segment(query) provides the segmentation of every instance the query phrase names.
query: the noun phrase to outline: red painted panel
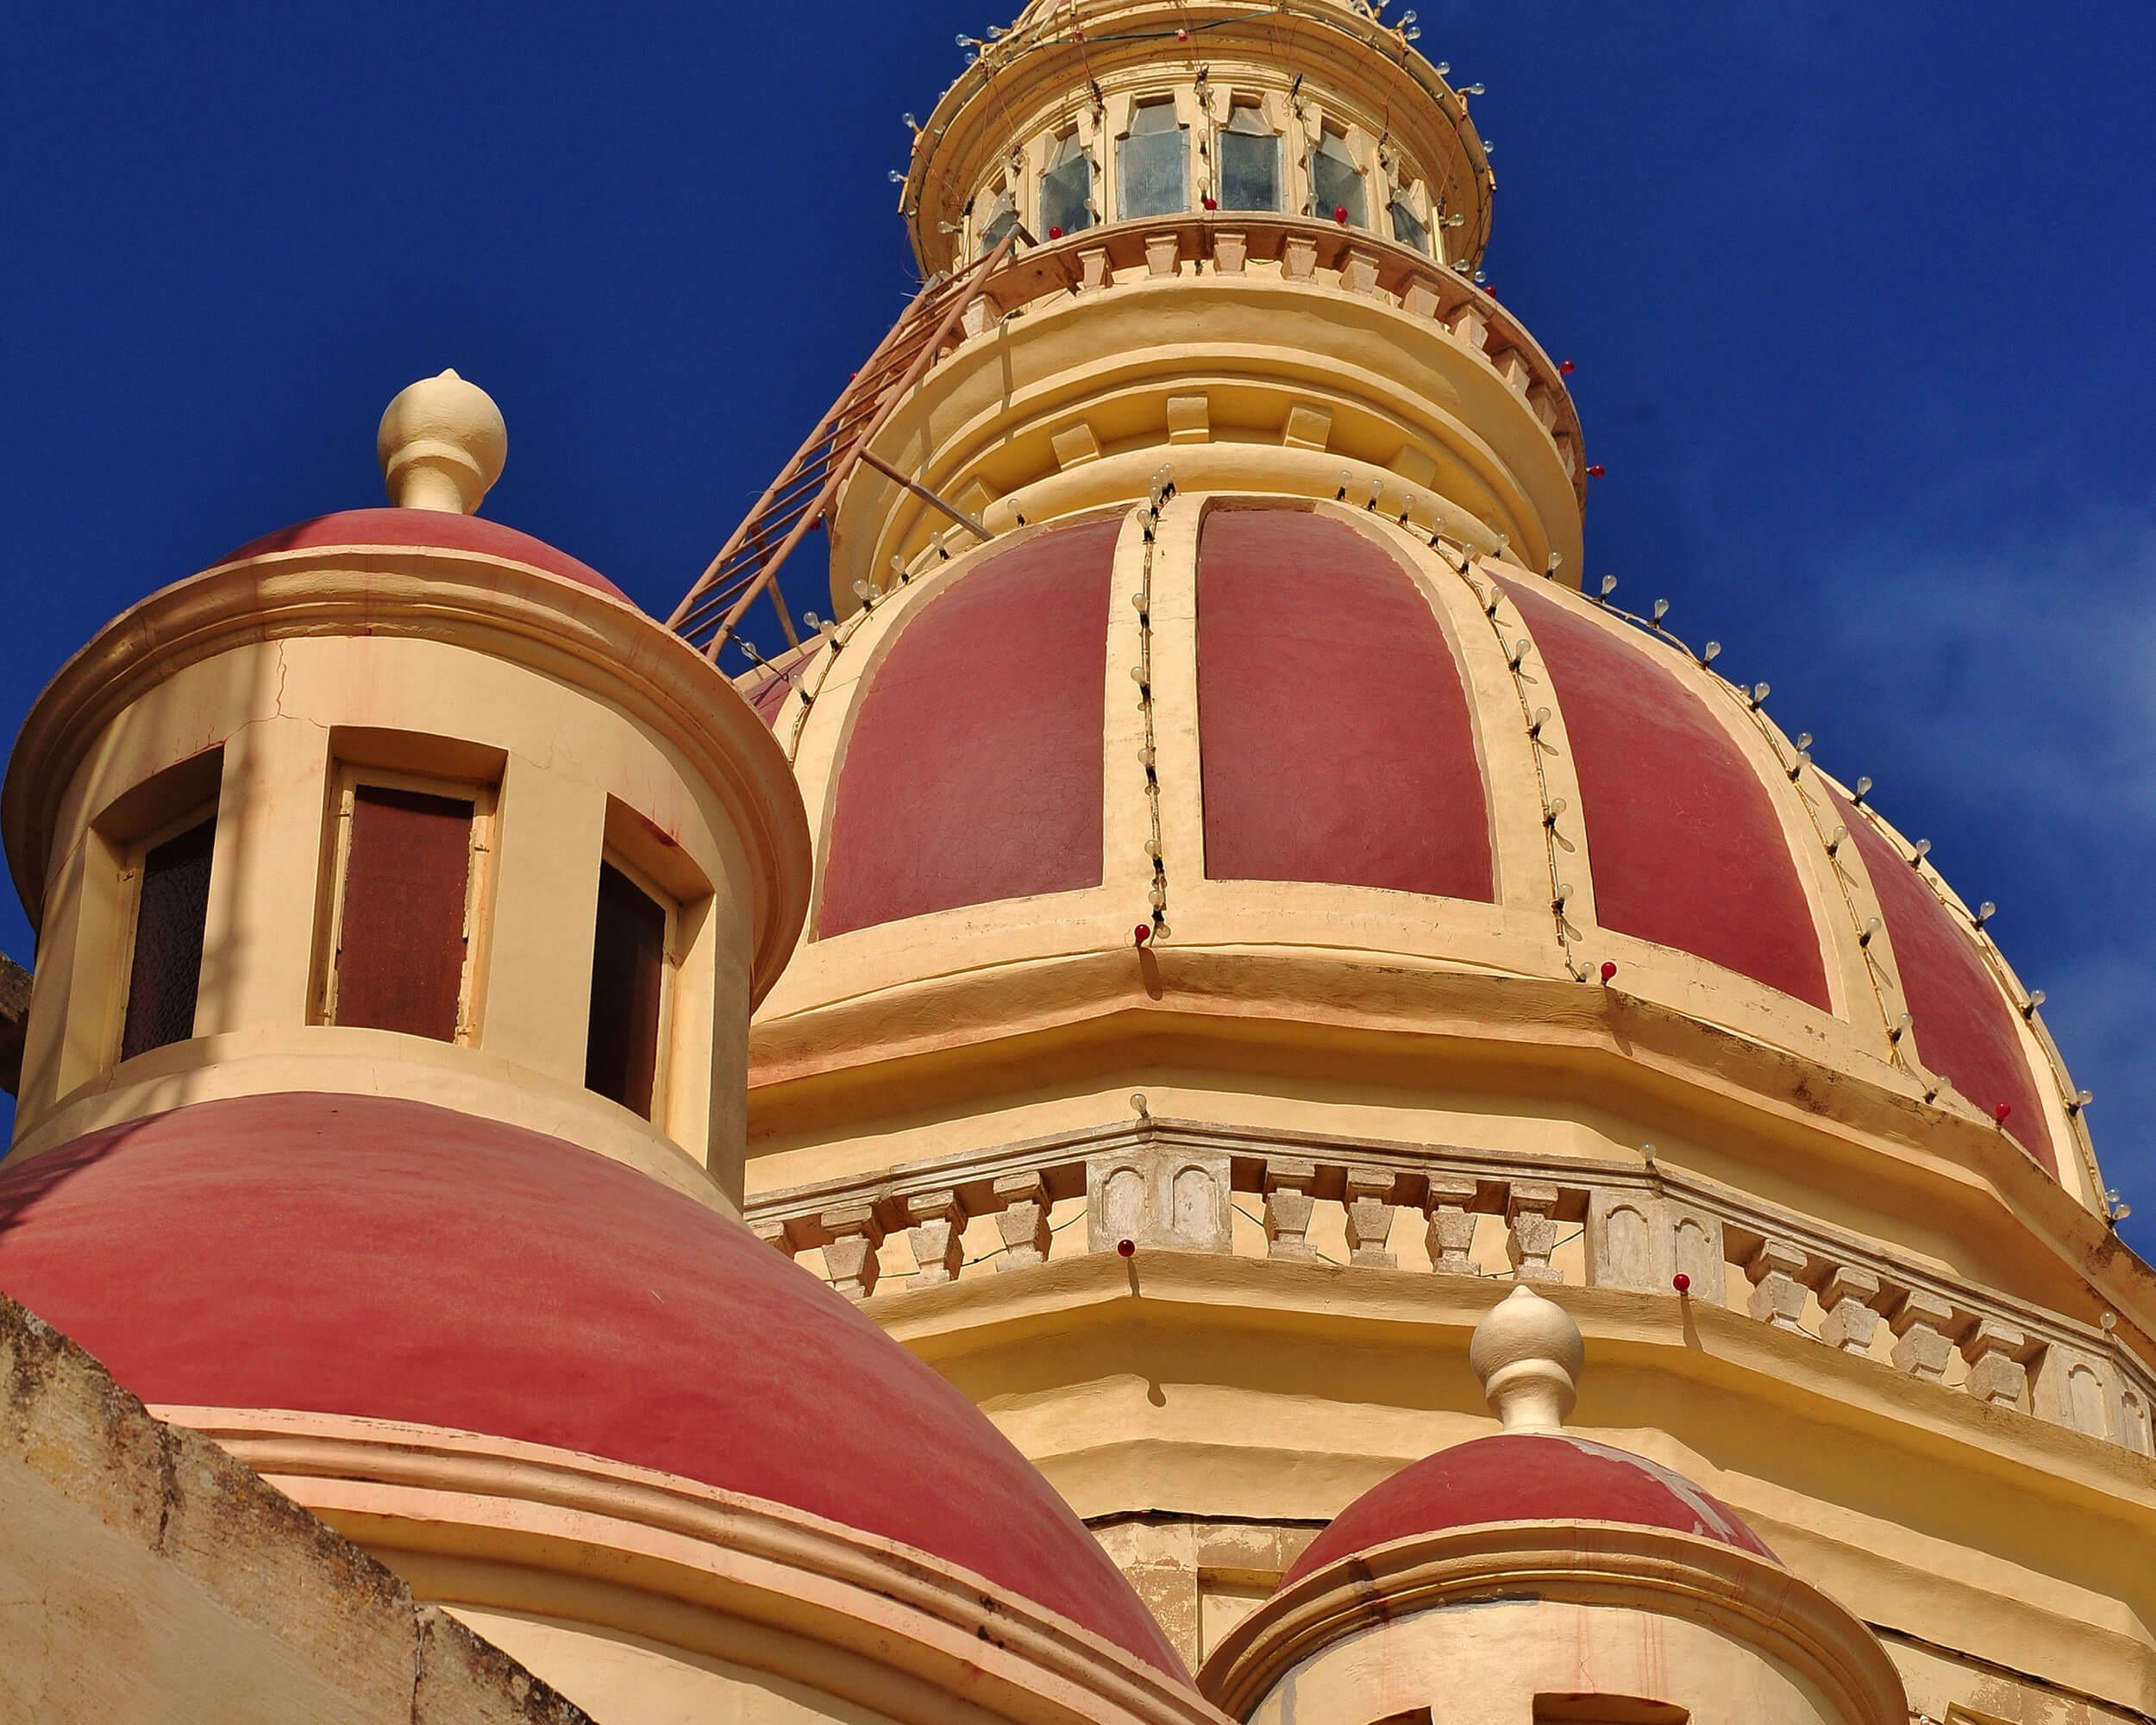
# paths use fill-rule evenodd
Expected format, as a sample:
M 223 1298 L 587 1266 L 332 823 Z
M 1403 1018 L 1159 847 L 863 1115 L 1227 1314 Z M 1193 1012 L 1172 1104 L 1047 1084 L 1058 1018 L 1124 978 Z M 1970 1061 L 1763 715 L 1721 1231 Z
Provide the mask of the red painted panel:
M 1385 549 L 1346 524 L 1299 510 L 1213 508 L 1204 518 L 1198 564 L 1198 660 L 1206 873 L 1209 877 L 1333 882 L 1487 901 L 1495 898 L 1487 803 L 1467 701 L 1451 651 L 1423 593 Z
M 1514 1521 L 1592 1521 L 1660 1527 L 1713 1540 L 1777 1562 L 1774 1554 L 1738 1516 L 1678 1474 L 1626 1452 L 1562 1433 L 1508 1433 L 1470 1441 L 1437 1453 L 1398 1472 L 1352 1502 L 1306 1550 L 1283 1578 L 1283 1586 L 1343 1558 L 1367 1552 L 1392 1541 L 1457 1527 Z
M 291 549 L 374 546 L 461 550 L 523 563 L 631 604 L 626 594 L 597 570 L 539 539 L 487 518 L 457 515 L 440 511 L 384 507 L 342 511 L 310 519 L 252 541 L 218 560 L 221 564 Z
M 2028 1152 L 2056 1177 L 2059 1166 L 2046 1118 L 2015 1019 L 2015 1009 L 1958 919 L 1899 852 L 1863 813 L 1841 801 L 1841 818 L 1854 838 L 1882 908 L 1921 1060 L 1927 1068 L 1951 1079 L 1957 1091 L 1987 1113 L 2002 1100 L 2012 1105 L 2006 1127 Z
M 465 950 L 464 928 L 473 811 L 471 801 L 363 783 L 354 789 L 336 963 L 335 1019 L 341 1026 L 383 1029 L 450 1042 L 455 1036 Z
M 1580 785 L 1598 918 L 1606 927 L 1695 954 L 1827 1011 L 1830 1002 L 1819 934 L 1767 789 L 1733 738 L 1673 673 L 1642 650 L 1526 585 L 1507 580 L 1561 706 Z
M 824 936 L 958 906 L 1099 885 L 1102 878 L 1104 687 L 1110 574 L 1120 520 L 1074 525 L 1042 534 L 987 559 L 909 618 L 862 696 L 838 773 L 818 931 Z
M 597 1454 L 792 1506 L 937 1555 L 1060 1612 L 1180 1678 L 1181 1665 L 1136 1595 L 1062 1500 L 969 1402 L 842 1298 L 733 1222 L 624 1165 L 549 1137 L 411 1101 L 298 1093 L 204 1103 L 107 1130 L 0 1172 L 0 1286 L 97 1355 L 126 1388 L 149 1402 L 307 1410 L 434 1424 Z

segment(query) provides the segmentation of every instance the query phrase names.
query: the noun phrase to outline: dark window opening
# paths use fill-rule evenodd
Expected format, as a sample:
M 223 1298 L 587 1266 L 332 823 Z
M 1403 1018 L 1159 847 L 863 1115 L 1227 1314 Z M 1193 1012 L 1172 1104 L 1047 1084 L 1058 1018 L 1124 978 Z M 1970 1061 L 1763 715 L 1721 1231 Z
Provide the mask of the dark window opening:
M 143 858 L 120 1057 L 123 1060 L 192 1036 L 203 960 L 215 819 L 212 816 L 148 850 Z
M 621 869 L 602 862 L 599 887 L 585 1082 L 587 1088 L 649 1119 L 653 1114 L 668 913 Z
M 361 783 L 353 792 L 335 973 L 335 1021 L 341 1026 L 382 1029 L 453 1042 L 458 1032 L 467 946 L 466 919 L 475 804 L 470 800 Z

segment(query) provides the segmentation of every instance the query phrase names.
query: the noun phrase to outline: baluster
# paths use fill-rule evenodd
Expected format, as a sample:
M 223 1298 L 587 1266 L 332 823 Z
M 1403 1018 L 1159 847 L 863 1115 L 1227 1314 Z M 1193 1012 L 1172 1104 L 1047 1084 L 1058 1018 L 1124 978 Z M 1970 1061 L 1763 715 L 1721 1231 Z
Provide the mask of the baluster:
M 1559 1189 L 1552 1183 L 1513 1181 L 1506 1204 L 1508 1231 L 1507 1251 L 1516 1281 L 1560 1284 L 1563 1272 L 1550 1262 L 1556 1243 L 1557 1225 L 1551 1214 L 1559 1201 Z
M 1887 1320 L 1898 1339 L 1890 1355 L 1895 1366 L 1933 1383 L 1941 1382 L 1961 1327 L 1960 1314 L 1950 1301 L 1925 1290 L 1913 1289 L 1905 1294 Z
M 1877 1306 L 1882 1293 L 1881 1279 L 1870 1270 L 1857 1265 L 1833 1265 L 1817 1287 L 1824 1314 L 1821 1338 L 1831 1346 L 1852 1354 L 1867 1355 L 1881 1320 Z
M 1316 1255 L 1306 1239 L 1314 1202 L 1312 1192 L 1318 1175 L 1315 1163 L 1303 1158 L 1273 1157 L 1267 1163 L 1263 1182 L 1265 1199 L 1264 1217 L 1268 1258 L 1307 1259 Z
M 1370 1267 L 1396 1268 L 1396 1257 L 1385 1248 L 1396 1207 L 1390 1201 L 1395 1182 L 1390 1170 L 1368 1167 L 1349 1167 L 1345 1183 L 1346 1237 L 1351 1264 Z
M 826 1265 L 834 1286 L 849 1299 L 862 1300 L 873 1294 L 881 1273 L 877 1252 L 885 1233 L 872 1203 L 862 1202 L 836 1207 L 823 1212 L 818 1219 L 822 1227 L 832 1236 L 824 1249 Z
M 1006 1251 L 996 1262 L 999 1272 L 1045 1262 L 1050 1244 L 1049 1214 L 1050 1201 L 1044 1177 L 1036 1171 L 996 1176 L 992 1189 L 1001 1206 L 996 1215 L 996 1225 Z
M 966 1215 L 953 1189 L 937 1189 L 906 1196 L 904 1202 L 908 1224 L 907 1239 L 919 1272 L 913 1284 L 920 1288 L 954 1281 L 962 1265 Z
M 2031 1351 L 2028 1336 L 2017 1327 L 1996 1317 L 1980 1316 L 1962 1343 L 1962 1352 L 1971 1366 L 1965 1388 L 1972 1396 L 1992 1405 L 2019 1408 L 2027 1395 L 2029 1379 L 2026 1362 Z
M 1809 1261 L 1805 1252 L 1787 1243 L 1769 1239 L 1764 1240 L 1742 1267 L 1755 1286 L 1747 1305 L 1750 1314 L 1776 1327 L 1796 1333 L 1804 1333 L 1801 1321 L 1808 1291 L 1799 1278 Z
M 1428 1184 L 1429 1218 L 1426 1239 L 1433 1272 L 1475 1276 L 1481 1273 L 1471 1255 L 1477 1216 L 1467 1208 L 1477 1196 L 1477 1182 L 1470 1177 L 1438 1175 L 1431 1176 Z

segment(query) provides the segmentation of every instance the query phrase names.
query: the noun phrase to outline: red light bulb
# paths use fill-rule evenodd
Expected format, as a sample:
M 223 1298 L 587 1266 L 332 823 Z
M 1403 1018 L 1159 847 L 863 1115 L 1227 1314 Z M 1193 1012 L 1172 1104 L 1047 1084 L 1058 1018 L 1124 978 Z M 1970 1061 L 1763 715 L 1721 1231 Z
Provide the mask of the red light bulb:
M 1344 206 L 1338 206 L 1333 213 L 1336 223 L 1344 226 L 1348 220 L 1348 211 Z
M 1561 374 L 1570 375 L 1576 369 L 1575 362 L 1569 359 L 1559 361 L 1558 369 Z
M 1063 229 L 1059 226 L 1051 226 L 1049 231 L 1049 236 L 1051 241 L 1060 240 L 1063 235 Z
M 1202 207 L 1208 211 L 1217 210 L 1219 206 L 1216 199 L 1212 197 L 1208 196 L 1202 198 Z
M 1618 974 L 1618 966 L 1615 962 L 1605 960 L 1600 966 L 1601 981 L 1605 984 L 1611 982 Z
M 1586 470 L 1588 476 L 1591 478 L 1599 479 L 1605 475 L 1606 468 L 1601 464 L 1595 464 L 1589 467 Z
M 1995 1104 L 1993 1111 L 1995 1120 L 2002 1126 L 2012 1113 L 2012 1104 L 2005 1101 L 2001 1101 Z
M 1188 39 L 1188 31 L 1185 28 L 1179 28 L 1176 33 L 1176 37 L 1179 42 L 1187 42 Z
M 1686 1273 L 1679 1271 L 1672 1277 L 1672 1287 L 1681 1295 L 1688 1294 L 1690 1287 L 1690 1278 Z
M 1119 1239 L 1117 1249 L 1119 1255 L 1126 1258 L 1134 1257 L 1136 1248 L 1134 1241 L 1129 1239 Z
M 1153 930 L 1150 924 L 1140 924 L 1134 927 L 1134 945 L 1142 948 L 1147 944 L 1152 937 Z

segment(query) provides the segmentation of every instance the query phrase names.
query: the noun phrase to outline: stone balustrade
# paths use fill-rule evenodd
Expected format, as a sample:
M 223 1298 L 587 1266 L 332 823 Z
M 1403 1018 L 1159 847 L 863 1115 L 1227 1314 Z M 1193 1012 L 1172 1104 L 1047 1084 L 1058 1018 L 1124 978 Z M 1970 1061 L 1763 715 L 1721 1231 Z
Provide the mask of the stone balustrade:
M 775 1191 L 751 1199 L 749 1220 L 761 1239 L 813 1266 L 849 1298 L 882 1297 L 1090 1252 L 1159 1249 L 1337 1264 L 1351 1269 L 1576 1283 L 1711 1302 L 1998 1407 L 2013 1408 L 2151 1454 L 2156 1375 L 2106 1331 L 1952 1278 L 1876 1245 L 1649 1160 L 1634 1168 L 1573 1158 L 1525 1159 L 1467 1149 L 1297 1141 L 1149 1117 L 1136 1124 L 895 1170 L 870 1188 L 843 1182 Z
M 1413 317 L 1432 321 L 1483 360 L 1524 403 L 1550 436 L 1583 505 L 1586 481 L 1580 423 L 1560 368 L 1491 293 L 1429 257 L 1361 229 L 1307 218 L 1257 212 L 1192 212 L 1176 216 L 1109 224 L 1014 253 L 970 307 L 959 342 L 978 336 L 999 321 L 1056 297 L 1101 292 L 1127 282 L 1210 273 L 1304 282 L 1379 298 Z

